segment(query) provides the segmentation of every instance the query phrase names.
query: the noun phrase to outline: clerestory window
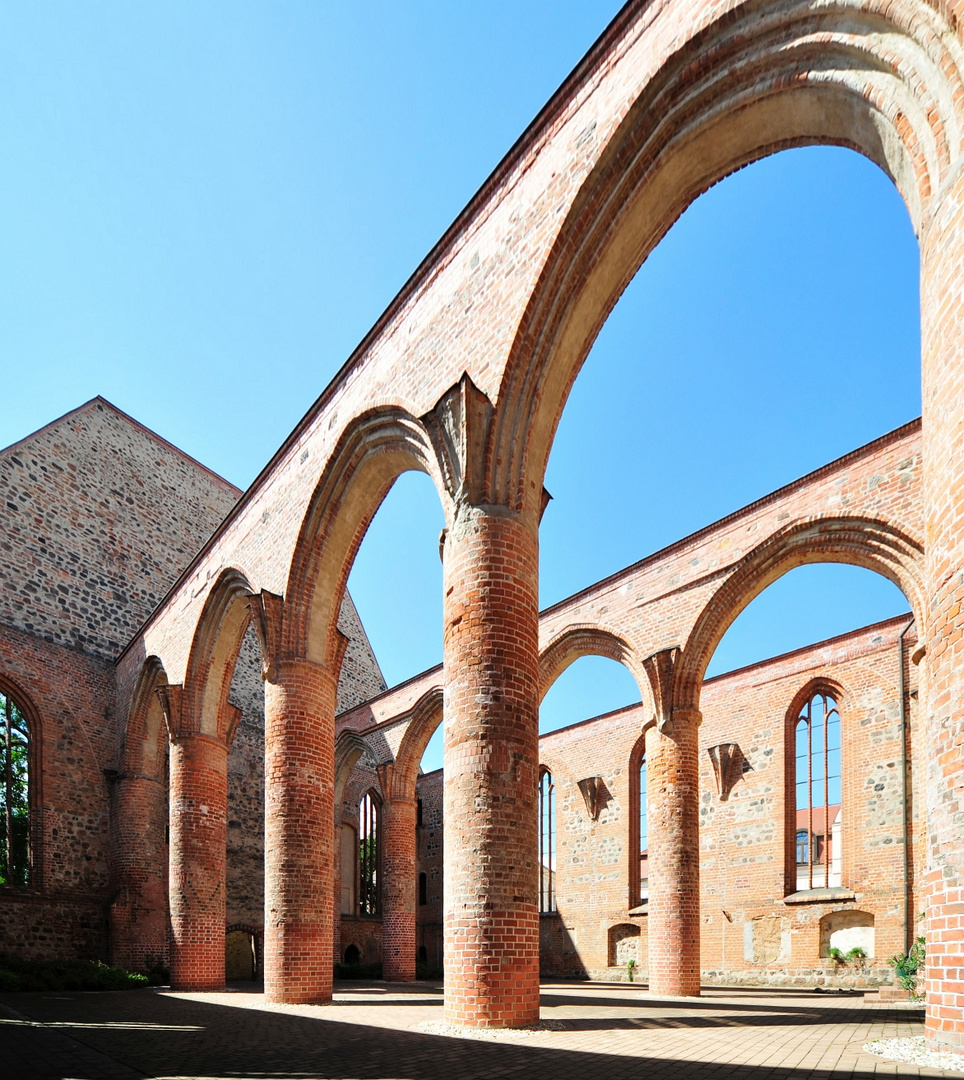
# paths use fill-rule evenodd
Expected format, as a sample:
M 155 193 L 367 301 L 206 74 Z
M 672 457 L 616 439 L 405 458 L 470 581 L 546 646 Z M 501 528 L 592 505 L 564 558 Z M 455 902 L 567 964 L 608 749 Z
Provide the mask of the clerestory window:
M 3 844 L 0 854 L 0 885 L 24 887 L 30 882 L 30 735 L 26 718 L 21 708 L 13 697 L 0 690 L 0 706 L 2 729 L 0 740 L 0 810 L 2 814 Z
M 795 782 L 796 890 L 807 890 L 839 885 L 841 881 L 842 859 L 842 770 L 840 713 L 835 699 L 830 693 L 819 691 L 810 696 L 795 719 Z
M 541 913 L 551 913 L 556 911 L 555 875 L 556 871 L 556 823 L 555 788 L 551 772 L 547 769 L 543 769 L 540 777 L 539 794 L 539 904 Z

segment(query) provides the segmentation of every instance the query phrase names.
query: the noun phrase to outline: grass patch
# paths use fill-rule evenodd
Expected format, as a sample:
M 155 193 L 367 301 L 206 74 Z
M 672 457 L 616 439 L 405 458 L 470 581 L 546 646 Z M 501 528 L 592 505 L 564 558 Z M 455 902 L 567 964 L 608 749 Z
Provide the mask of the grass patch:
M 148 985 L 148 977 L 98 962 L 75 960 L 59 960 L 47 961 L 25 960 L 6 954 L 0 954 L 0 991 L 8 992 L 63 991 L 108 991 L 134 989 Z

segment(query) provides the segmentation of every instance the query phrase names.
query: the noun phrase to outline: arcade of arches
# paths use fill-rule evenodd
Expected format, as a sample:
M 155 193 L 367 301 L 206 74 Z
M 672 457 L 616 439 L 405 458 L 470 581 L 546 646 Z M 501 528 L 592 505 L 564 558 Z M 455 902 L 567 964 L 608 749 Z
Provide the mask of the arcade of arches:
M 59 906 L 46 942 L 94 952 L 105 947 L 91 898 L 109 894 L 111 954 L 136 960 L 169 948 L 173 981 L 182 988 L 215 988 L 224 980 L 224 931 L 239 890 L 224 852 L 238 850 L 237 791 L 265 785 L 263 965 L 266 995 L 279 1003 L 330 998 L 337 913 L 368 893 L 380 914 L 386 975 L 410 977 L 417 937 L 417 869 L 417 764 L 445 705 L 443 924 L 446 1019 L 471 1026 L 525 1025 L 537 1018 L 540 936 L 559 938 L 558 955 L 644 959 L 652 991 L 698 994 L 701 938 L 719 940 L 721 971 L 739 946 L 701 911 L 701 865 L 710 871 L 729 828 L 782 832 L 763 862 L 727 868 L 725 921 L 743 911 L 741 964 L 792 967 L 808 934 L 814 957 L 840 942 L 878 954 L 901 943 L 866 881 L 897 866 L 912 888 L 896 907 L 926 911 L 928 1039 L 964 1051 L 964 986 L 959 977 L 964 839 L 959 810 L 963 780 L 964 420 L 962 52 L 957 11 L 909 0 L 804 6 L 790 2 L 653 5 L 629 2 L 460 216 L 244 496 L 98 400 L 2 453 L 12 562 L 3 596 L 3 690 L 27 722 L 30 805 L 26 883 L 5 887 L 10 912 Z M 778 149 L 816 143 L 847 145 L 879 164 L 903 195 L 920 242 L 923 418 L 539 615 L 537 581 L 545 467 L 569 388 L 617 296 L 683 208 L 723 175 Z M 761 590 L 792 567 L 814 561 L 846 561 L 879 572 L 901 587 L 916 622 L 912 632 L 889 626 L 870 637 L 901 638 L 898 690 L 874 700 L 871 675 L 824 670 L 796 684 L 766 734 L 717 722 L 703 672 L 726 627 Z M 431 476 L 443 507 L 444 668 L 385 696 L 344 587 L 365 529 L 397 475 L 413 468 Z M 588 652 L 626 664 L 642 692 L 618 786 L 605 767 L 539 759 L 538 703 L 560 671 Z M 61 536 L 52 506 L 43 536 L 26 520 L 42 489 L 74 508 L 83 496 L 72 476 L 53 475 L 71 442 L 107 426 L 144 462 L 129 502 L 106 494 L 100 511 L 111 524 Z M 591 930 L 567 922 L 565 862 L 577 818 L 604 834 L 621 805 L 624 822 L 619 919 L 609 909 Z M 264 677 L 264 774 L 246 773 L 237 749 L 261 738 L 245 729 L 246 670 Z M 554 864 L 542 878 L 556 908 L 540 916 L 540 775 L 551 771 L 557 820 Z M 362 840 L 346 841 L 344 804 L 370 793 L 365 880 L 342 881 Z M 864 766 L 852 732 L 880 710 L 870 702 L 887 700 L 886 762 Z M 118 462 L 91 436 L 84 483 L 110 494 Z M 646 761 L 647 896 L 634 853 L 640 762 Z M 743 798 L 781 758 L 766 795 L 782 814 L 743 822 Z M 893 762 L 917 808 L 895 825 L 889 781 L 867 776 Z M 167 850 L 141 841 L 169 815 Z M 805 805 L 794 806 L 801 759 L 809 770 Z M 861 820 L 874 802 L 882 832 L 875 840 Z M 766 875 L 780 914 L 756 903 Z M 53 758 L 68 746 L 76 764 L 64 771 Z

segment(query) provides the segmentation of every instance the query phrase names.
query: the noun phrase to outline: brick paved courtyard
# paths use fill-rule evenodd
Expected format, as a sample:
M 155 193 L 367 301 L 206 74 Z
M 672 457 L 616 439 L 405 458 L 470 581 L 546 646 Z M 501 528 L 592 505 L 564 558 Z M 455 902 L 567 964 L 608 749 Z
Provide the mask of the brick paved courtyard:
M 441 1020 L 441 987 L 367 983 L 340 991 L 331 1006 L 269 1006 L 260 993 L 236 989 L 221 993 L 191 994 L 166 992 L 8 994 L 0 996 L 0 1076 L 5 1080 L 129 1080 L 136 1078 L 216 1078 L 220 1080 L 346 1078 L 434 1078 L 543 1077 L 547 1080 L 638 1077 L 762 1080 L 886 1076 L 961 1076 L 880 1059 L 860 1049 L 868 1040 L 921 1034 L 921 1010 L 907 1004 L 881 1003 L 870 997 L 750 990 L 707 990 L 700 1000 L 650 999 L 642 988 L 625 984 L 543 984 L 542 1017 L 553 1029 L 484 1039 L 453 1038 L 420 1030 Z

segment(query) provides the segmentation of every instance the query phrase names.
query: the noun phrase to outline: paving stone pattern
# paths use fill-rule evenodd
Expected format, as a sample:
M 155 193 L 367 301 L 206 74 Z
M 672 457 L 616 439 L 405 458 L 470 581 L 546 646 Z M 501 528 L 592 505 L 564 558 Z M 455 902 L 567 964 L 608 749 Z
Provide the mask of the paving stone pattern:
M 418 1026 L 442 1018 L 441 986 L 356 983 L 327 1006 L 266 1005 L 262 994 L 247 989 L 205 994 L 140 991 L 109 994 L 49 993 L 0 996 L 0 1050 L 5 1080 L 172 1080 L 176 1078 L 231 1080 L 309 1078 L 388 1080 L 545 1076 L 552 1080 L 639 1077 L 763 1080 L 950 1076 L 961 1075 L 883 1060 L 862 1051 L 862 1044 L 877 1038 L 913 1037 L 922 1031 L 922 1009 L 902 1003 L 881 1003 L 872 998 L 816 996 L 811 993 L 707 990 L 702 1000 L 653 999 L 639 986 L 560 983 L 542 985 L 541 1016 L 561 1029 L 519 1033 L 491 1041 L 424 1034 Z

